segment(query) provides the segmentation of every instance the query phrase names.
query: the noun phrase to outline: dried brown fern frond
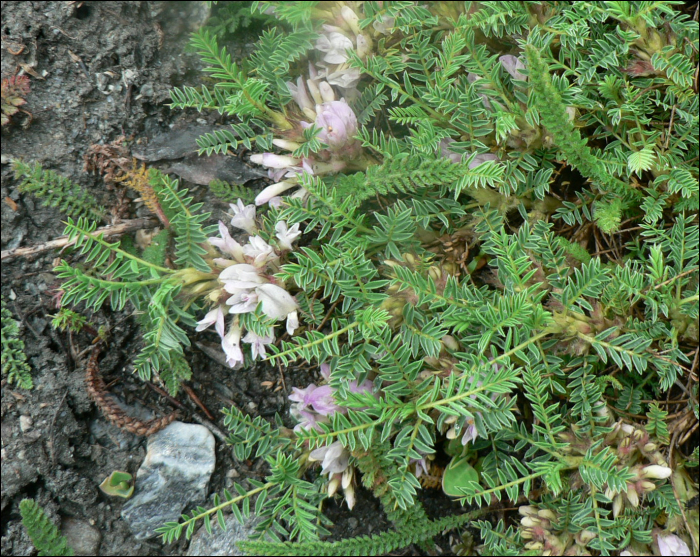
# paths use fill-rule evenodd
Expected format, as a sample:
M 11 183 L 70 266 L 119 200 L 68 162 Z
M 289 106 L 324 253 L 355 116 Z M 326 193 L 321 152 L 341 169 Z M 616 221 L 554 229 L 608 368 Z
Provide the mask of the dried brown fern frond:
M 137 191 L 148 208 L 156 215 L 166 228 L 170 228 L 170 223 L 161 206 L 157 196 L 150 182 L 150 176 L 149 171 L 143 162 L 140 167 L 134 158 L 132 169 L 127 171 L 124 176 L 115 178 L 115 182 L 122 183 L 128 187 Z
M 93 399 L 108 421 L 125 430 L 138 435 L 148 436 L 162 429 L 174 421 L 178 415 L 176 411 L 164 417 L 150 420 L 145 422 L 130 416 L 112 399 L 103 380 L 100 376 L 97 360 L 100 350 L 95 348 L 90 357 L 86 369 L 86 383 L 89 396 Z
M 129 150 L 124 144 L 126 137 L 120 136 L 113 141 L 107 144 L 94 144 L 90 146 L 84 156 L 84 171 L 94 173 L 98 173 L 104 176 L 104 180 L 107 185 L 108 189 L 112 189 L 112 185 L 118 178 L 122 178 L 130 170 L 131 162 L 129 155 Z

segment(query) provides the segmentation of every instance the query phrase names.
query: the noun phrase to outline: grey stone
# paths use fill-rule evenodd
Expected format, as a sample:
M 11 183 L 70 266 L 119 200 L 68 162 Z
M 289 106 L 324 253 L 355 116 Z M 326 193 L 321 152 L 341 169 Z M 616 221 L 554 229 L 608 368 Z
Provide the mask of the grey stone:
M 249 539 L 260 519 L 253 515 L 242 525 L 236 520 L 235 515 L 230 514 L 225 519 L 226 530 L 222 531 L 214 516 L 212 520 L 212 531 L 210 535 L 203 526 L 194 534 L 186 554 L 188 556 L 238 556 L 245 555 L 235 544 L 240 541 L 245 541 Z
M 61 527 L 61 533 L 65 536 L 69 546 L 73 549 L 76 555 L 98 555 L 98 551 L 101 541 L 101 534 L 99 530 L 84 520 L 67 517 L 62 520 Z
M 134 496 L 124 505 L 121 516 L 129 525 L 136 538 L 142 540 L 157 536 L 155 529 L 170 521 L 178 521 L 182 513 L 203 502 L 206 498 L 209 481 L 215 465 L 214 437 L 206 427 L 177 421 L 149 438 L 146 456 L 136 475 Z

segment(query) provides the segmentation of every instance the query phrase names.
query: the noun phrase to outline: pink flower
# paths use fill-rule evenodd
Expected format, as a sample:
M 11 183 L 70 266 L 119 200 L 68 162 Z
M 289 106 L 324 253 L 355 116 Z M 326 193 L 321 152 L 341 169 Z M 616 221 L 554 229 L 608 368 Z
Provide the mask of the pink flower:
M 353 49 L 353 44 L 351 40 L 342 33 L 333 31 L 329 33 L 320 35 L 316 43 L 315 48 L 324 53 L 323 61 L 332 64 L 341 64 L 347 61 L 348 57 L 345 51 Z
M 353 140 L 353 136 L 357 133 L 357 119 L 351 108 L 344 101 L 334 101 L 317 106 L 317 111 L 316 125 L 321 128 L 318 138 L 329 146 L 331 150 L 339 150 L 344 148 L 349 142 Z
M 272 284 L 259 284 L 255 289 L 259 299 L 262 303 L 262 310 L 269 318 L 280 320 L 286 318 L 288 315 L 297 310 L 298 306 L 295 300 L 287 291 L 280 287 Z
M 256 210 L 255 205 L 245 206 L 240 198 L 236 204 L 230 204 L 230 207 L 234 214 L 230 224 L 233 226 L 242 229 L 252 235 L 257 233 L 257 227 L 255 221 L 255 216 Z
M 316 461 L 322 461 L 322 474 L 334 474 L 343 472 L 348 468 L 349 462 L 350 454 L 338 440 L 330 445 L 311 451 L 309 456 L 309 460 Z
M 243 248 L 244 254 L 253 260 L 253 266 L 257 268 L 262 268 L 270 262 L 279 258 L 273 248 L 259 236 L 251 236 L 247 244 Z
M 242 331 L 236 319 L 231 325 L 227 333 L 222 340 L 222 347 L 226 355 L 228 366 L 233 367 L 244 362 L 244 357 L 240 345 Z
M 663 556 L 692 556 L 691 552 L 688 546 L 681 538 L 674 534 L 663 535 L 659 534 L 657 538 L 660 554 Z
M 249 264 L 242 263 L 231 265 L 222 271 L 219 276 L 219 280 L 224 283 L 224 289 L 231 294 L 235 294 L 243 290 L 255 287 L 265 282 L 264 278 L 260 276 L 259 269 Z
M 258 303 L 258 297 L 255 292 L 248 290 L 244 290 L 235 294 L 226 301 L 226 304 L 231 306 L 228 312 L 234 314 L 248 313 L 254 311 Z
M 208 238 L 208 242 L 219 249 L 223 253 L 232 256 L 237 261 L 241 263 L 245 261 L 243 249 L 239 243 L 231 237 L 225 224 L 221 221 L 219 221 L 219 230 L 221 238 L 212 237 Z
M 309 407 L 313 408 L 314 412 L 323 416 L 327 416 L 342 409 L 335 401 L 333 397 L 333 390 L 330 385 L 326 385 L 319 387 L 312 383 L 304 389 L 293 388 L 293 394 L 288 397 L 292 401 L 300 403 L 297 408 L 300 410 L 305 410 Z
M 263 336 L 259 336 L 250 330 L 243 339 L 243 342 L 252 344 L 251 349 L 253 359 L 257 359 L 258 356 L 265 358 L 267 354 L 266 351 L 265 346 L 275 342 L 274 334 Z
M 504 55 L 499 58 L 499 60 L 504 69 L 514 78 L 521 81 L 526 81 L 527 77 L 518 70 L 526 68 L 525 64 L 518 58 L 514 56 L 510 55 Z
M 471 440 L 471 442 L 475 441 L 478 437 L 478 432 L 474 423 L 472 419 L 471 422 L 468 419 L 468 424 L 466 428 L 465 427 L 465 432 L 461 440 L 461 445 L 466 446 Z
M 292 243 L 301 233 L 299 229 L 299 223 L 295 224 L 290 229 L 285 221 L 280 221 L 275 225 L 276 235 L 279 241 L 278 243 L 280 247 L 285 250 L 292 250 Z
M 250 161 L 268 167 L 268 174 L 269 178 L 276 181 L 280 181 L 283 177 L 294 178 L 305 173 L 313 174 L 312 165 L 314 159 L 306 158 L 299 159 L 292 157 L 276 155 L 272 153 L 265 153 L 251 156 Z
M 196 331 L 201 331 L 207 328 L 213 324 L 215 324 L 215 328 L 217 332 L 223 340 L 224 336 L 224 312 L 221 305 L 208 312 L 202 320 L 197 323 Z

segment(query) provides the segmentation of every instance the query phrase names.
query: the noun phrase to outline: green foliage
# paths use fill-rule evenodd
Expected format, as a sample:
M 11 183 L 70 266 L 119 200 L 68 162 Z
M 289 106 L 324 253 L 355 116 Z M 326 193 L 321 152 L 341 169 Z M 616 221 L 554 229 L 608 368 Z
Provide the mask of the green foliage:
M 271 151 L 274 144 L 292 151 L 288 158 L 264 156 L 291 193 L 255 223 L 259 240 L 274 242 L 295 224 L 304 235 L 297 247 L 286 247 L 268 280 L 296 295 L 300 328 L 266 347 L 271 364 L 322 364 L 336 411 L 313 414 L 314 389 L 294 394 L 299 427 L 289 431 L 280 416 L 270 421 L 232 409 L 225 418 L 236 458 L 265 458 L 266 477 L 226 492 L 208 509 L 201 506 L 159 530 L 166 542 L 191 535 L 200 520 L 208 531 L 229 507 L 240 522 L 254 511 L 261 519 L 249 549 L 270 554 L 387 553 L 414 541 L 427 554 L 437 526 L 419 502 L 420 473 L 434 456 L 452 459 L 442 484 L 462 505 L 528 501 L 498 522 L 478 521 L 482 554 L 614 554 L 624 551 L 651 552 L 652 531 L 680 514 L 669 477 L 679 463 L 664 461 L 672 443 L 666 412 L 697 408 L 697 391 L 687 391 L 698 333 L 698 99 L 693 74 L 698 62 L 697 22 L 678 12 L 677 3 L 367 2 L 355 5 L 259 2 L 252 9 L 262 13 L 273 7 L 279 25 L 264 32 L 248 64 L 235 62 L 209 30 L 192 37 L 213 82 L 172 92 L 174 108 L 211 109 L 236 120 L 229 128 L 200 138 L 200 151 L 223 153 L 239 145 Z M 140 314 L 146 346 L 136 362 L 140 370 L 178 369 L 187 340 L 183 326 L 193 324 L 197 301 L 225 303 L 220 269 L 204 242 L 210 232 L 192 199 L 167 178 L 154 175 L 154 187 L 168 216 L 177 272 L 89 235 L 93 229 L 83 222 L 69 224 L 99 276 L 109 271 L 110 279 L 60 269 L 77 299 L 95 307 L 108 298 L 119 308 L 124 290 Z M 378 498 L 395 532 L 329 544 L 322 501 L 341 487 L 350 507 L 359 481 Z M 267 337 L 276 321 L 262 305 L 229 318 L 229 339 L 241 328 Z M 329 104 L 343 95 L 357 117 L 357 133 L 339 148 L 328 135 L 339 131 L 326 121 L 338 109 L 345 129 L 356 129 L 347 108 Z M 252 256 L 230 243 L 225 247 L 240 265 L 256 263 Z M 328 83 L 359 73 L 358 89 Z M 326 456 L 342 454 L 342 472 L 331 473 Z M 239 266 L 231 271 L 253 274 L 256 268 Z M 228 281 L 227 294 L 243 288 Z M 314 468 L 320 454 L 325 474 Z
M 235 184 L 229 184 L 221 180 L 215 179 L 209 185 L 210 190 L 215 196 L 223 201 L 230 203 L 234 203 L 240 198 L 246 205 L 253 203 L 255 196 L 254 191 L 250 188 Z
M 22 516 L 22 521 L 33 544 L 38 551 L 38 556 L 70 556 L 75 555 L 73 551 L 67 544 L 65 537 L 61 535 L 58 529 L 48 518 L 41 507 L 33 499 L 25 499 L 20 502 L 20 512 Z
M 6 308 L 4 296 L 2 298 L 2 376 L 7 375 L 8 384 L 16 383 L 20 388 L 31 389 L 34 385 L 30 374 L 31 370 L 24 349 L 24 343 L 19 337 L 19 330 L 18 323 L 13 317 L 11 312 Z
M 87 323 L 87 318 L 81 314 L 64 307 L 62 307 L 52 319 L 52 327 L 65 332 L 66 328 L 75 333 L 80 332 Z
M 239 542 L 239 547 L 248 554 L 255 555 L 317 555 L 321 556 L 346 555 L 383 555 L 407 547 L 412 544 L 426 542 L 444 531 L 456 528 L 470 519 L 479 512 L 474 512 L 461 515 L 447 517 L 432 521 L 426 521 L 420 530 L 410 529 L 395 531 L 384 532 L 370 536 L 363 536 L 356 538 L 347 538 L 337 542 L 310 542 L 294 544 L 287 542 L 278 543 L 261 541 L 251 541 Z
M 260 13 L 251 10 L 251 2 L 241 1 L 242 2 L 214 2 L 218 7 L 213 15 L 206 21 L 206 26 L 213 36 L 233 36 L 237 31 L 256 25 L 274 24 L 276 20 L 273 17 Z
M 183 356 L 183 347 L 191 344 L 181 325 L 194 326 L 195 320 L 191 302 L 181 295 L 182 285 L 194 282 L 205 283 L 209 278 L 209 264 L 201 257 L 209 252 L 201 246 L 216 227 L 201 224 L 209 218 L 209 214 L 200 212 L 202 203 L 193 203 L 176 181 L 154 170 L 150 174 L 150 184 L 159 204 L 167 216 L 170 226 L 153 237 L 150 245 L 140 254 L 121 249 L 119 242 L 108 242 L 100 235 L 94 235 L 97 225 L 83 218 L 74 221 L 69 217 L 65 233 L 90 265 L 90 269 L 82 269 L 62 261 L 56 268 L 59 278 L 64 279 L 62 304 L 66 306 L 80 304 L 96 311 L 106 302 L 119 311 L 129 304 L 135 309 L 143 332 L 144 346 L 134 363 L 141 378 L 148 380 L 157 372 L 171 394 L 177 393 L 180 383 L 191 377 L 191 370 Z M 172 238 L 175 263 L 181 267 L 181 273 L 163 265 Z
M 166 212 L 170 211 L 169 219 L 174 240 L 175 264 L 181 268 L 191 267 L 204 273 L 212 271 L 202 257 L 207 252 L 200 244 L 205 243 L 208 236 L 212 235 L 217 228 L 213 226 L 202 226 L 209 219 L 210 213 L 200 213 L 203 203 L 192 204 L 193 197 L 186 197 L 188 190 L 178 190 L 178 181 L 173 179 L 152 168 L 151 173 L 151 183 Z
M 44 169 L 38 162 L 30 165 L 16 159 L 13 164 L 16 179 L 23 178 L 18 190 L 23 193 L 30 193 L 42 200 L 44 206 L 54 207 L 72 218 L 88 217 L 100 221 L 104 219 L 105 211 L 103 207 L 99 206 L 94 197 L 84 188 L 53 171 Z

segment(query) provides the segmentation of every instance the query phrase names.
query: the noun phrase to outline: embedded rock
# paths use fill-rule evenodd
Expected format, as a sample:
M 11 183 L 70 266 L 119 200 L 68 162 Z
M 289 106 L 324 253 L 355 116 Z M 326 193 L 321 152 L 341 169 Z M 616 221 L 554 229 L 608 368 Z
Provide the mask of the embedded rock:
M 146 456 L 136 475 L 134 496 L 122 508 L 122 517 L 129 525 L 136 538 L 142 540 L 157 536 L 155 529 L 170 521 L 179 521 L 182 513 L 205 501 L 209 481 L 215 465 L 215 444 L 213 435 L 206 427 L 176 421 L 149 438 Z

